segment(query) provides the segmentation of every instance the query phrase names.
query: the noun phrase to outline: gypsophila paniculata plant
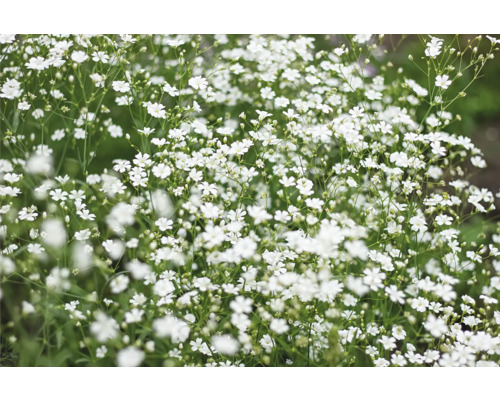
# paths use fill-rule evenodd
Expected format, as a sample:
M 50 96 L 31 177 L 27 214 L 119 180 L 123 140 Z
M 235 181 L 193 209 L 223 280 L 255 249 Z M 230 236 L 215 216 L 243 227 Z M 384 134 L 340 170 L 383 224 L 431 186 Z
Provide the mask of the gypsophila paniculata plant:
M 449 111 L 497 53 L 499 39 L 479 36 L 468 41 L 422 36 L 421 52 L 408 57 L 420 73 L 410 75 L 388 62 L 383 37 L 368 35 L 334 37 L 324 49 L 316 49 L 314 37 L 293 36 L 77 35 L 0 35 L 0 201 L 1 365 L 152 366 L 498 366 L 500 361 L 499 256 L 500 233 L 484 233 L 471 242 L 461 232 L 471 215 L 486 218 L 499 194 L 472 185 L 468 179 L 472 171 L 487 167 L 481 151 L 467 137 L 456 133 L 460 118 Z

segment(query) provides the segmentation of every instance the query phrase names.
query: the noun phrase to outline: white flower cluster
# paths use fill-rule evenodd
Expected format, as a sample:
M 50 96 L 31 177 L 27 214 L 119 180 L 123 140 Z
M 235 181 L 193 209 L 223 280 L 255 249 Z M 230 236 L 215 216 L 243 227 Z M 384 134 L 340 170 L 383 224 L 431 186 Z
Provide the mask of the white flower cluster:
M 455 133 L 450 124 L 456 120 L 447 107 L 456 98 L 446 93 L 467 84 L 460 68 L 481 69 L 498 48 L 494 38 L 482 54 L 472 44 L 458 52 L 440 38 L 430 37 L 420 59 L 434 67 L 424 77 L 391 74 L 373 35 L 357 35 L 344 43 L 316 50 L 314 37 L 214 36 L 156 35 L 39 36 L 2 37 L 0 83 L 1 134 L 0 185 L 0 268 L 3 302 L 9 303 L 2 318 L 2 335 L 14 355 L 35 348 L 23 327 L 27 320 L 37 328 L 40 362 L 72 365 L 171 366 L 341 365 L 346 366 L 498 366 L 500 361 L 500 235 L 487 231 L 472 240 L 462 233 L 471 214 L 485 215 L 494 209 L 495 193 L 470 184 L 466 165 L 485 168 L 482 152 L 467 137 Z M 64 356 L 49 358 L 64 349 Z M 460 67 L 448 68 L 456 60 Z

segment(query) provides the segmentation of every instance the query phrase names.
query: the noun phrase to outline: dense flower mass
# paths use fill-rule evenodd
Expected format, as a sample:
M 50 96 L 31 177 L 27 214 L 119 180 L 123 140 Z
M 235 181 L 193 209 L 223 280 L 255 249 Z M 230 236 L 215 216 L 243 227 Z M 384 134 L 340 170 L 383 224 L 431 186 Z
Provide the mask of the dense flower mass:
M 28 36 L 0 35 L 0 264 L 2 315 L 1 362 L 17 365 L 186 366 L 498 366 L 500 362 L 500 234 L 483 234 L 471 240 L 461 232 L 471 215 L 492 212 L 497 194 L 469 183 L 469 170 L 486 167 L 481 151 L 468 138 L 453 132 L 460 119 L 448 110 L 494 56 L 499 44 L 495 38 L 477 38 L 463 48 L 430 36 L 414 60 L 423 76 L 407 76 L 384 60 L 383 38 L 369 35 L 335 38 L 320 50 L 314 37 L 288 36 L 83 35 L 69 36 Z M 468 82 L 463 76 L 466 70 L 474 72 Z

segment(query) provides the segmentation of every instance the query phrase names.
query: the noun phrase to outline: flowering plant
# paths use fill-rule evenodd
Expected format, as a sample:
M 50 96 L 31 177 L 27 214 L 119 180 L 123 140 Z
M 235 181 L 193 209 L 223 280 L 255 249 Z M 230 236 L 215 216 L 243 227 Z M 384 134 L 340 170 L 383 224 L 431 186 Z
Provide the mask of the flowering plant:
M 500 234 L 485 233 L 471 242 L 462 232 L 470 215 L 485 215 L 494 209 L 495 194 L 468 182 L 469 170 L 487 166 L 480 151 L 468 137 L 455 134 L 451 126 L 461 119 L 448 108 L 460 99 L 498 49 L 498 39 L 477 37 L 462 48 L 458 42 L 427 36 L 420 55 L 409 57 L 422 75 L 409 77 L 385 61 L 382 36 L 357 35 L 331 41 L 325 49 L 317 50 L 313 36 L 248 36 L 122 35 L 28 36 L 0 35 L 0 274 L 2 281 L 2 363 L 10 365 L 149 366 L 432 366 L 498 366 L 500 358 L 499 259 Z

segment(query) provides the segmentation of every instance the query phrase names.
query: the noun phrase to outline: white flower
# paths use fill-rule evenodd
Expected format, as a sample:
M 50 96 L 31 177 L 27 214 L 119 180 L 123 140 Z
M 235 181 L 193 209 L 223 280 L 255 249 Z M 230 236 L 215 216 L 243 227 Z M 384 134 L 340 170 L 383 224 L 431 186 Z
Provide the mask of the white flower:
M 166 296 L 171 293 L 175 290 L 175 287 L 170 280 L 166 279 L 159 279 L 154 285 L 154 292 L 158 295 L 163 297 Z
M 33 313 L 36 311 L 34 305 L 26 301 L 23 301 L 22 304 L 22 314 L 24 315 Z
M 13 99 L 21 96 L 24 90 L 20 88 L 21 84 L 20 82 L 15 79 L 11 79 L 7 78 L 6 82 L 2 85 L 0 92 L 0 97 L 9 99 Z
M 188 82 L 189 85 L 196 90 L 203 90 L 208 86 L 208 82 L 204 77 L 200 76 L 197 76 L 190 78 Z
M 495 38 L 491 36 L 486 35 L 486 36 L 490 41 L 492 44 L 493 45 L 500 44 L 500 39 Z
M 78 63 L 82 63 L 86 61 L 89 57 L 87 55 L 84 51 L 75 51 L 71 54 L 71 58 L 74 62 Z
M 405 295 L 401 289 L 400 291 L 396 285 L 389 285 L 391 286 L 385 288 L 385 291 L 389 297 L 390 297 L 391 301 L 403 304 L 405 303 Z
M 173 216 L 174 212 L 174 207 L 170 198 L 166 191 L 158 189 L 152 193 L 151 198 L 151 204 L 154 209 L 155 214 L 161 217 L 169 217 Z
M 444 320 L 440 318 L 436 318 L 436 316 L 432 314 L 430 314 L 427 319 L 427 320 L 424 324 L 425 329 L 431 333 L 434 337 L 438 338 L 448 332 L 448 327 L 445 320 Z
M 164 217 L 162 217 L 155 222 L 155 225 L 161 230 L 159 231 L 164 231 L 172 229 L 173 225 L 173 221 Z
M 91 233 L 89 229 L 85 229 L 80 231 L 75 232 L 74 236 L 76 240 L 80 241 L 84 241 L 90 238 L 90 235 Z
M 272 319 L 269 328 L 274 332 L 278 334 L 282 334 L 287 332 L 289 329 L 289 327 L 285 319 Z
M 48 68 L 49 64 L 47 60 L 42 57 L 32 57 L 29 61 L 29 62 L 25 64 L 28 69 L 32 69 L 40 71 Z
M 163 179 L 167 178 L 171 173 L 171 168 L 167 165 L 163 163 L 160 163 L 152 168 L 152 174 L 158 178 Z
M 134 260 L 127 263 L 126 268 L 131 274 L 134 279 L 136 279 L 140 280 L 144 279 L 150 274 L 152 270 L 150 266 L 137 260 Z
M 204 217 L 208 219 L 217 219 L 219 215 L 221 210 L 215 205 L 211 203 L 206 203 L 200 206 L 200 210 L 203 214 Z
M 218 335 L 212 336 L 212 343 L 214 347 L 218 353 L 231 356 L 236 354 L 239 350 L 240 344 L 237 340 L 230 335 Z
M 285 223 L 291 220 L 291 218 L 288 212 L 287 211 L 279 210 L 275 213 L 274 219 L 279 222 Z M 308 198 L 307 200 L 309 200 Z
M 84 129 L 80 128 L 76 128 L 73 133 L 75 138 L 78 139 L 85 139 L 86 137 L 86 131 Z
M 42 231 L 41 233 L 42 241 L 49 246 L 59 248 L 66 244 L 67 237 L 66 230 L 64 224 L 60 220 L 56 219 L 47 219 L 42 225 Z
M 262 345 L 267 354 L 271 352 L 273 347 L 274 347 L 274 343 L 273 340 L 270 335 L 266 334 L 260 339 L 259 343 Z
M 411 307 L 414 309 L 419 312 L 424 312 L 427 308 L 429 305 L 429 301 L 426 299 L 421 297 L 417 297 L 419 298 L 412 299 L 411 303 Z
M 118 260 L 121 258 L 125 251 L 125 247 L 122 241 L 118 239 L 108 239 L 102 243 L 103 248 L 106 250 L 110 258 L 114 260 Z
M 165 106 L 161 104 L 158 103 L 148 104 L 147 109 L 148 113 L 152 116 L 158 118 L 165 119 L 166 115 Z
M 257 249 L 257 245 L 253 239 L 249 237 L 239 239 L 234 245 L 233 248 L 233 255 L 238 259 L 249 259 L 254 256 Z
M 179 90 L 176 88 L 172 86 L 167 83 L 165 83 L 163 87 L 163 90 L 169 94 L 169 95 L 173 97 L 177 97 L 179 94 Z
M 70 290 L 71 285 L 68 279 L 70 274 L 69 269 L 56 267 L 51 270 L 49 275 L 47 276 L 46 281 L 47 286 L 55 290 Z
M 34 207 L 25 207 L 19 211 L 18 216 L 19 220 L 34 221 L 37 217 L 39 215 Z
M 102 345 L 96 349 L 96 357 L 99 358 L 104 358 L 108 351 L 106 346 Z
M 123 136 L 123 130 L 120 126 L 112 124 L 107 128 L 112 138 L 118 138 Z
M 14 42 L 15 40 L 15 34 L 0 34 L 0 44 L 9 44 Z
M 5 275 L 13 273 L 15 270 L 15 265 L 13 261 L 9 258 L 6 257 L 1 254 L 0 255 L 0 275 L 5 274 Z
M 472 165 L 478 168 L 486 168 L 487 164 L 485 160 L 480 156 L 472 156 L 470 160 Z
M 205 243 L 205 247 L 210 249 L 221 244 L 225 239 L 225 235 L 224 231 L 221 227 L 208 224 L 205 229 L 205 231 L 201 235 L 201 236 Z
M 168 315 L 162 318 L 156 319 L 153 323 L 153 328 L 158 336 L 161 338 L 166 337 L 170 337 L 173 343 L 185 342 L 188 338 L 190 333 L 190 329 L 187 323 L 171 315 Z
M 368 286 L 369 286 L 371 290 L 378 290 L 378 289 L 383 287 L 383 285 L 382 281 L 386 278 L 386 274 L 385 273 L 380 271 L 380 268 L 377 267 L 372 269 L 366 268 L 364 269 L 363 274 L 364 272 L 363 283 Z
M 130 279 L 125 275 L 121 274 L 112 279 L 110 283 L 110 288 L 112 293 L 117 294 L 122 292 L 127 289 Z
M 112 86 L 114 90 L 122 93 L 126 93 L 130 91 L 130 85 L 128 82 L 122 81 L 114 81 L 112 84 Z
M 36 153 L 31 156 L 28 160 L 25 166 L 26 171 L 31 174 L 42 175 L 49 175 L 52 171 L 52 162 L 53 160 L 51 154 L 40 154 Z
M 271 100 L 272 99 L 275 97 L 275 93 L 271 88 L 267 87 L 263 88 L 262 88 L 260 92 L 263 99 L 267 99 Z
M 390 337 L 385 335 L 381 335 L 383 336 L 377 341 L 380 343 L 381 343 L 385 350 L 391 350 L 396 348 L 397 347 L 396 343 L 396 339 L 394 337 Z
M 390 162 L 394 163 L 396 166 L 405 168 L 409 166 L 409 160 L 407 154 L 403 152 L 395 152 L 390 155 Z
M 296 183 L 296 187 L 302 195 L 307 196 L 311 195 L 314 193 L 312 189 L 313 187 L 313 183 L 309 180 L 305 178 L 300 178 Z
M 435 83 L 436 87 L 440 87 L 444 90 L 445 90 L 449 87 L 452 82 L 449 78 L 449 76 L 445 74 L 444 75 L 440 75 L 436 76 L 435 81 Z
M 102 343 L 114 338 L 117 337 L 119 328 L 116 320 L 110 317 L 103 312 L 99 311 L 95 313 L 95 320 L 90 326 L 90 332 L 95 336 L 98 341 Z
M 368 257 L 368 248 L 364 242 L 360 240 L 357 240 L 353 241 L 348 241 L 344 242 L 344 246 L 347 251 L 352 257 L 356 257 L 361 259 L 362 260 L 366 260 Z
M 321 210 L 324 204 L 324 201 L 317 198 L 307 198 L 305 202 L 308 207 L 318 210 Z
M 141 364 L 145 357 L 144 352 L 140 350 L 135 347 L 131 346 L 121 350 L 118 352 L 116 361 L 118 367 L 137 367 Z
M 230 302 L 230 308 L 236 313 L 244 313 L 249 314 L 252 310 L 252 308 L 253 300 L 249 298 L 245 298 L 244 296 L 237 296 L 234 300 Z
M 133 225 L 135 221 L 135 212 L 136 208 L 133 205 L 122 202 L 119 202 L 114 206 L 109 214 L 104 218 L 110 229 L 112 229 L 116 233 L 122 233 L 126 226 Z
M 133 309 L 125 313 L 125 320 L 126 324 L 137 323 L 141 321 L 144 314 L 144 310 L 140 310 L 136 308 Z
M 425 219 L 419 216 L 415 216 L 410 219 L 411 229 L 414 231 L 421 232 L 421 233 L 426 231 L 427 227 Z
M 145 129 L 138 129 L 138 132 L 142 133 L 146 136 L 148 136 L 153 133 L 155 132 L 155 130 L 151 128 L 147 127 L 143 128 Z
M 23 111 L 30 110 L 28 109 L 32 106 L 30 104 L 25 101 L 18 103 L 18 109 Z
M 453 220 L 453 218 L 449 216 L 443 214 L 439 214 L 435 219 L 436 223 L 438 226 L 447 225 L 451 225 Z
M 271 219 L 272 217 L 266 210 L 261 207 L 257 206 L 248 206 L 247 210 L 250 217 L 254 218 L 254 221 L 256 225 L 257 225 L 263 222 L 263 221 Z
M 441 39 L 433 37 L 431 37 L 431 41 L 427 43 L 427 47 L 425 51 L 425 55 L 428 57 L 432 58 L 436 58 L 440 53 L 441 55 L 441 48 L 443 44 L 444 41 Z
M 372 34 L 358 34 L 354 36 L 353 41 L 358 42 L 356 43 L 362 44 L 367 42 L 371 40 Z

